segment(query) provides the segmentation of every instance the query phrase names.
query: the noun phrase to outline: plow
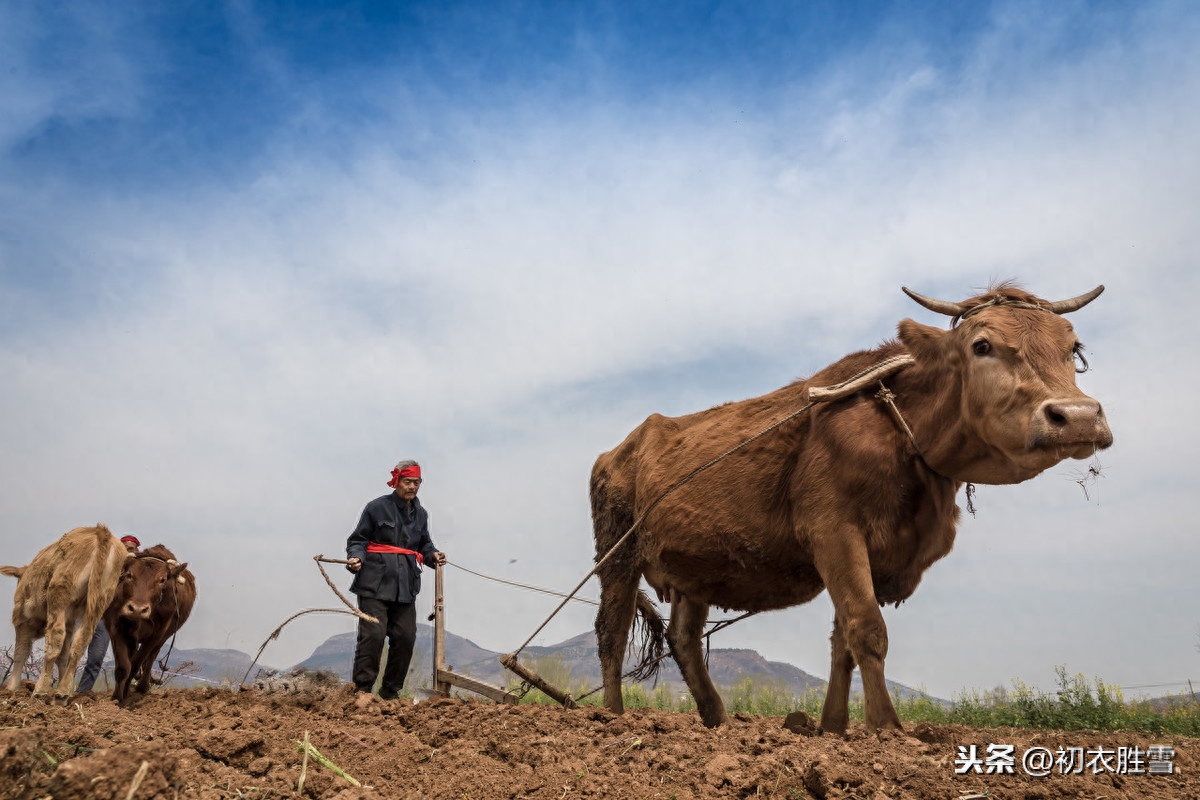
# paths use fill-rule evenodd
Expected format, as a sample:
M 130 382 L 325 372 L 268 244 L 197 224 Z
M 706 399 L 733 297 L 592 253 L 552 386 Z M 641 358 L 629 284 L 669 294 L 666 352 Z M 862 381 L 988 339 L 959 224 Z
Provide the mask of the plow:
M 910 365 L 912 356 L 905 355 L 885 360 L 841 383 L 824 387 L 812 387 L 809 391 L 808 402 L 680 478 L 648 505 L 624 533 L 595 564 L 570 593 L 564 594 L 534 587 L 522 587 L 562 597 L 561 602 L 518 649 L 500 656 L 499 663 L 522 681 L 522 691 L 515 692 L 453 671 L 445 662 L 445 615 L 443 565 L 435 565 L 435 591 L 434 608 L 428 619 L 433 623 L 432 695 L 449 697 L 452 686 L 478 694 L 499 703 L 516 704 L 528 690 L 537 689 L 566 708 L 576 709 L 578 702 L 570 693 L 552 684 L 518 658 L 527 646 L 596 573 L 607 560 L 627 541 L 646 518 L 666 497 L 701 473 L 752 442 L 778 428 L 808 410 L 817 403 L 837 400 L 855 393 Z M 242 686 L 247 689 L 246 680 L 268 643 L 278 637 L 283 627 L 299 616 L 317 612 L 350 614 L 373 622 L 378 621 L 357 609 L 337 588 L 321 565 L 325 563 L 346 564 L 347 560 L 327 558 L 320 554 L 313 557 L 326 582 L 347 608 L 308 608 L 291 616 L 275 629 L 263 643 L 243 678 Z M 750 612 L 734 619 L 717 621 L 705 635 L 706 640 L 714 633 L 754 613 Z M 490 580 L 499 580 L 470 570 L 465 570 Z

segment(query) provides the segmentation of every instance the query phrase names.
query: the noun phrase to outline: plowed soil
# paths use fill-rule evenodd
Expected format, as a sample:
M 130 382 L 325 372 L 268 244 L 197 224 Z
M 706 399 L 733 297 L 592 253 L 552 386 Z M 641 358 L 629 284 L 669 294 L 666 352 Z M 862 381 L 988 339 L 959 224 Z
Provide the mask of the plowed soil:
M 800 798 L 1022 798 L 1156 799 L 1200 797 L 1200 740 L 1121 733 L 976 730 L 954 726 L 908 725 L 903 735 L 872 736 L 857 725 L 844 737 L 786 730 L 783 718 L 734 716 L 726 726 L 707 730 L 696 715 L 635 709 L 619 717 L 598 709 L 567 710 L 557 706 L 500 705 L 477 699 L 439 698 L 418 702 L 353 695 L 347 687 L 295 693 L 198 689 L 155 691 L 130 708 L 121 709 L 105 696 L 79 695 L 67 706 L 48 705 L 23 693 L 0 692 L 0 798 L 48 798 L 339 798 L 678 798 L 753 797 Z M 1138 746 L 1144 754 L 1151 745 L 1174 746 L 1173 774 L 1118 774 L 1099 763 L 1081 773 L 1031 777 L 1022 768 L 1022 754 L 1032 747 L 1118 750 Z M 973 744 L 983 758 L 988 744 L 1013 744 L 1016 756 L 1013 774 L 955 773 L 959 747 Z M 309 756 L 306 765 L 298 743 L 306 736 L 318 752 L 360 786 Z

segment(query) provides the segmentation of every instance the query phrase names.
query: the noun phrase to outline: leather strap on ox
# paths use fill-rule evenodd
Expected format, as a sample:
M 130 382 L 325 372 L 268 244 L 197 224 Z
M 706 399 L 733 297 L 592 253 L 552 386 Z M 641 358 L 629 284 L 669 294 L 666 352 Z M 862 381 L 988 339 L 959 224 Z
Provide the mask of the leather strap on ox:
M 416 551 L 392 545 L 373 542 L 369 542 L 367 548 L 367 553 L 386 553 L 408 555 L 415 556 L 419 567 L 423 566 L 423 555 Z

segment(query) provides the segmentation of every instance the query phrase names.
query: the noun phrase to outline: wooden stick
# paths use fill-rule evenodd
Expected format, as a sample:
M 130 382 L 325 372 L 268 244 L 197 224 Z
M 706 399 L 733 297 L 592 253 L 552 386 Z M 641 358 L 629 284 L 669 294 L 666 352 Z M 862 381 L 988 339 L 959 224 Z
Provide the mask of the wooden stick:
M 534 686 L 550 697 L 569 709 L 577 708 L 577 705 L 569 692 L 564 692 L 546 681 L 518 661 L 515 654 L 510 653 L 500 657 L 500 663 L 507 669 L 515 673 L 525 681 Z
M 809 400 L 816 402 L 836 400 L 859 391 L 869 384 L 888 376 L 914 363 L 915 359 L 911 355 L 903 354 L 886 360 L 840 383 L 824 387 L 810 387 L 808 391 Z
M 435 587 L 434 610 L 433 643 L 433 691 L 446 696 L 450 695 L 450 685 L 441 680 L 439 673 L 446 670 L 445 659 L 445 630 L 443 582 L 443 567 L 439 564 L 435 564 Z

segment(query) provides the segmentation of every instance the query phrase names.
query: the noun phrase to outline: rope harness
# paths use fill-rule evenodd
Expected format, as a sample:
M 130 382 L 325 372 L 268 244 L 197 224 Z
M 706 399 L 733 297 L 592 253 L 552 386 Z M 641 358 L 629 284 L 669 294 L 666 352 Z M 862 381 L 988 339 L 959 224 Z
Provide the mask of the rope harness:
M 808 402 L 693 470 L 672 484 L 650 504 L 569 593 L 565 594 L 547 589 L 488 576 L 447 560 L 445 563 L 487 580 L 560 597 L 561 601 L 550 614 L 518 648 L 509 655 L 514 660 L 571 600 L 599 606 L 595 601 L 575 597 L 579 591 L 629 538 L 648 516 L 663 500 L 697 476 L 753 442 L 773 431 L 822 402 L 834 401 L 858 392 L 877 382 L 879 387 L 874 397 L 886 405 L 893 420 L 910 441 L 920 458 L 920 451 L 912 431 L 895 403 L 895 397 L 882 380 L 915 362 L 912 356 L 904 354 L 884 360 L 839 383 L 825 387 L 809 387 Z M 292 615 L 277 627 L 262 644 L 243 677 L 243 684 L 269 642 L 277 638 L 284 627 L 295 618 L 313 612 L 348 613 L 368 622 L 379 622 L 375 618 L 361 612 L 339 591 L 324 569 L 322 563 L 348 564 L 348 560 L 325 558 L 322 554 L 313 557 L 325 581 L 348 609 L 326 608 L 307 609 Z M 421 555 L 411 550 L 390 545 L 369 543 L 368 552 L 405 554 L 416 556 L 419 566 L 423 561 Z M 706 655 L 712 634 L 759 612 L 748 612 L 736 618 L 716 621 L 706 634 Z M 973 487 L 968 483 L 968 501 L 971 512 L 970 499 Z M 522 683 L 521 695 L 532 688 Z M 603 687 L 598 687 L 579 698 L 587 697 Z
M 638 517 L 629 528 L 539 626 L 511 655 L 516 658 L 574 596 L 582 587 L 629 538 L 645 519 L 665 498 L 703 472 L 739 450 L 812 408 L 816 403 L 836 400 L 856 393 L 876 381 L 881 388 L 877 396 L 887 404 L 893 416 L 916 448 L 915 438 L 894 402 L 894 396 L 883 384 L 883 379 L 914 363 L 912 355 L 904 354 L 889 358 L 839 383 L 826 387 L 812 387 L 808 389 L 808 402 L 800 408 L 790 413 L 736 445 L 691 471 L 662 492 Z

